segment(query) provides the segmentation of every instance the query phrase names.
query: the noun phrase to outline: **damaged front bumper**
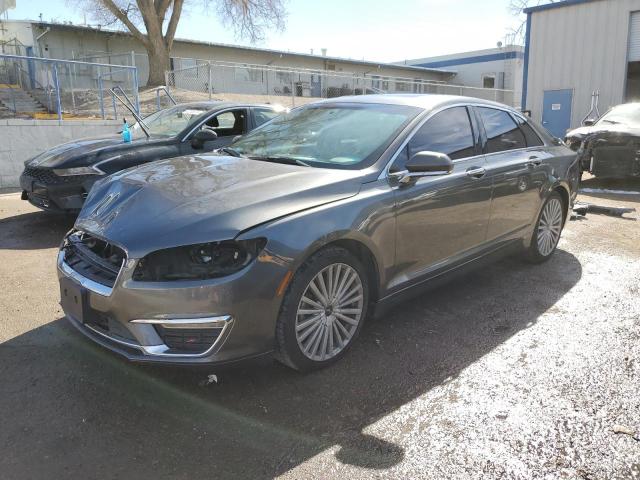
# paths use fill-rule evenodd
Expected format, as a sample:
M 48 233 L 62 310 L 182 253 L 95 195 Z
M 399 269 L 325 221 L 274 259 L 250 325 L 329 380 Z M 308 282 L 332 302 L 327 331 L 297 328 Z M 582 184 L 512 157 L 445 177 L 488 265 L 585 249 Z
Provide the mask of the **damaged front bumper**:
M 165 282 L 135 282 L 132 277 L 137 261 L 126 258 L 112 286 L 106 285 L 79 273 L 79 268 L 66 262 L 64 249 L 59 252 L 57 262 L 62 308 L 70 322 L 85 335 L 95 342 L 135 362 L 174 364 L 215 364 L 231 362 L 273 352 L 275 324 L 281 298 L 274 295 L 283 269 L 272 262 L 257 261 L 246 270 L 230 277 L 205 281 Z M 257 276 L 261 281 L 251 281 Z

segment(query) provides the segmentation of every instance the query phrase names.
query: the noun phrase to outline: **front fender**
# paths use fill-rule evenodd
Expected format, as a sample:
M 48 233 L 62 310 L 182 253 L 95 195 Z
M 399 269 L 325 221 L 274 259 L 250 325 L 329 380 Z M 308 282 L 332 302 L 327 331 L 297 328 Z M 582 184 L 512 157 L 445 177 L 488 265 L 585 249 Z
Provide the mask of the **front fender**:
M 268 239 L 266 250 L 287 268 L 282 275 L 289 271 L 296 271 L 313 253 L 330 244 L 345 240 L 359 243 L 370 252 L 378 270 L 379 283 L 378 287 L 383 289 L 395 261 L 395 218 L 393 193 L 385 179 L 363 185 L 359 193 L 352 197 L 304 211 L 249 229 L 236 238 L 241 239 L 264 237 Z

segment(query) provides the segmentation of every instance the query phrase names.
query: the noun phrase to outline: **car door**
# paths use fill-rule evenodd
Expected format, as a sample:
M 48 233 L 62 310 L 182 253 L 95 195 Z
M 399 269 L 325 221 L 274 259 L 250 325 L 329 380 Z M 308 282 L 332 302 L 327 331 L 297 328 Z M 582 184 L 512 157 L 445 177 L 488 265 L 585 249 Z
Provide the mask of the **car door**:
M 484 157 L 479 150 L 479 134 L 475 119 L 466 106 L 456 106 L 435 113 L 414 134 L 394 162 L 390 170 L 391 181 L 402 173 L 405 164 L 416 152 L 425 151 L 445 153 L 454 161 L 453 171 L 449 174 L 423 177 L 404 185 L 397 183 L 393 185 L 396 208 L 396 271 L 390 287 L 414 283 L 440 270 L 449 268 L 458 261 L 470 255 L 485 242 L 491 196 L 491 181 L 486 178 Z
M 247 108 L 239 108 L 224 110 L 209 117 L 194 129 L 190 133 L 182 144 L 182 154 L 189 154 L 207 152 L 229 145 L 236 136 L 246 134 L 248 127 L 248 115 Z M 208 129 L 216 132 L 217 136 L 216 140 L 205 142 L 202 148 L 194 148 L 191 140 L 196 133 L 203 129 Z
M 482 138 L 488 176 L 493 183 L 493 189 L 487 241 L 491 241 L 502 238 L 506 240 L 521 233 L 533 221 L 540 203 L 540 190 L 544 184 L 546 176 L 544 164 L 549 155 L 545 150 L 541 139 L 522 117 L 512 115 L 509 111 L 496 108 L 479 106 L 474 108 L 481 126 Z

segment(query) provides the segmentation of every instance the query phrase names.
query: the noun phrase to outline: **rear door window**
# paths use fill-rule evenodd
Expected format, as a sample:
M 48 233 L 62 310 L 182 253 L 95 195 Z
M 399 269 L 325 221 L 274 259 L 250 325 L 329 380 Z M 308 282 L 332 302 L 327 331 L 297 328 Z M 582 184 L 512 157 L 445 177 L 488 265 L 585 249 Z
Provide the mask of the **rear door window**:
M 486 153 L 493 153 L 524 148 L 526 148 L 527 144 L 523 133 L 510 115 L 506 111 L 485 107 L 477 107 L 477 110 L 483 123 L 487 138 Z
M 533 128 L 523 119 L 517 116 L 514 116 L 517 122 L 525 137 L 526 141 L 528 147 L 541 146 L 544 144 L 543 142 Z

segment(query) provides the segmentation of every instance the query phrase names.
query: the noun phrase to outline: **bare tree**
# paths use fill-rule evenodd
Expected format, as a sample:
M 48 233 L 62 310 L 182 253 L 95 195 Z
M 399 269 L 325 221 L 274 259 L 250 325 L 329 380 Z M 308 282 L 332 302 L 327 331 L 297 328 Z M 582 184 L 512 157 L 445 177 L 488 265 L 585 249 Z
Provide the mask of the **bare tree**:
M 509 0 L 509 11 L 515 16 L 520 16 L 526 8 L 542 5 L 540 4 L 554 3 L 559 0 Z M 526 22 L 522 21 L 510 32 L 510 36 L 514 39 L 514 43 L 524 43 L 524 39 L 526 32 Z
M 263 39 L 268 28 L 284 29 L 286 14 L 283 0 L 185 0 L 132 0 L 70 0 L 92 16 L 97 21 L 104 25 L 118 24 L 130 32 L 146 49 L 149 60 L 149 86 L 161 85 L 164 81 L 164 72 L 170 69 L 170 56 L 178 24 L 185 4 L 194 6 L 199 3 L 205 10 L 214 5 L 224 24 L 231 26 L 237 35 L 248 39 L 252 42 Z

